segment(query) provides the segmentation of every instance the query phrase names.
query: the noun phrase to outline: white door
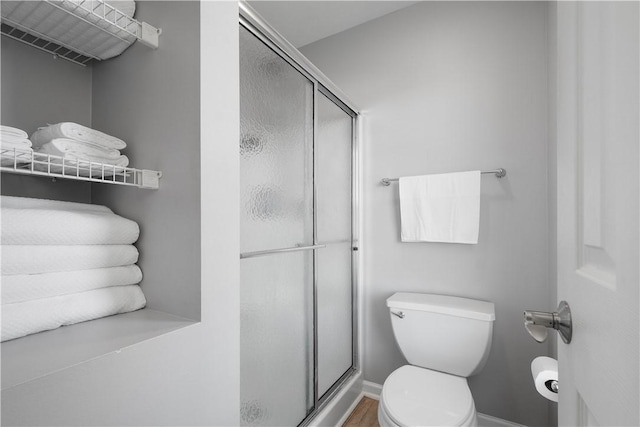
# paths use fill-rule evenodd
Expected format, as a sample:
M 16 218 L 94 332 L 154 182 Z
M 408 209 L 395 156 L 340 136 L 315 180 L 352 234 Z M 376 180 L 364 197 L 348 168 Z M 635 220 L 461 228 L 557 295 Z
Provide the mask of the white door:
M 639 48 L 639 4 L 635 2 L 557 2 L 557 55 L 557 127 L 558 301 L 566 300 L 571 308 L 573 319 L 573 341 L 567 345 L 558 339 L 559 379 L 559 425 L 640 426 L 639 402 L 639 186 Z

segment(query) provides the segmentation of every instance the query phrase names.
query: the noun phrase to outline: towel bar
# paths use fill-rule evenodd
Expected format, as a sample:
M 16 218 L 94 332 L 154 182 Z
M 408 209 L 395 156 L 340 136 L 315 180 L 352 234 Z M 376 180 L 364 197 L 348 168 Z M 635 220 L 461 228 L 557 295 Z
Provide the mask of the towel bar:
M 240 259 L 250 258 L 260 256 L 268 255 L 276 253 L 285 253 L 292 252 L 313 250 L 327 247 L 323 244 L 314 244 L 316 245 L 303 246 L 299 246 L 293 247 L 268 250 L 250 252 L 240 253 Z
M 503 168 L 493 170 L 481 171 L 481 174 L 495 174 L 497 178 L 501 178 L 505 176 L 506 176 L 506 170 Z M 394 182 L 399 181 L 399 178 L 383 178 L 381 181 L 382 185 L 387 186 L 389 186 L 391 182 Z

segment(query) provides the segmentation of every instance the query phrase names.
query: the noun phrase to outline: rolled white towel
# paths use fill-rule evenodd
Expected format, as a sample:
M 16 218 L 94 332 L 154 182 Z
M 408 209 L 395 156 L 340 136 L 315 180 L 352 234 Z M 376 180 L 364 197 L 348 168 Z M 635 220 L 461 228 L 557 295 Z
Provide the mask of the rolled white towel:
M 23 197 L 5 196 L 0 196 L 0 207 L 19 209 L 41 209 L 52 210 L 75 211 L 80 211 L 103 212 L 110 213 L 113 211 L 106 206 L 93 204 L 44 199 Z
M 126 148 L 126 143 L 120 139 L 97 130 L 72 122 L 63 122 L 39 128 L 31 137 L 31 140 L 35 147 L 39 147 L 47 143 L 56 138 L 68 138 L 92 144 L 109 149 L 116 149 L 120 150 Z
M 129 160 L 127 156 L 119 154 L 119 151 L 114 150 L 118 152 L 116 157 L 103 157 L 75 151 L 64 151 L 64 144 L 56 144 L 52 141 L 41 146 L 36 151 L 39 153 L 62 157 L 70 162 L 65 162 L 65 164 L 75 166 L 75 162 L 80 161 L 90 162 L 125 167 L 129 165 Z M 62 165 L 62 161 L 59 159 L 51 159 L 51 164 L 56 165 Z
M 10 340 L 43 331 L 55 329 L 59 327 L 122 313 L 130 312 L 143 308 L 146 304 L 146 300 L 142 291 L 138 285 L 130 285 L 105 288 L 55 297 L 39 299 L 20 303 L 2 305 L 1 341 Z
M 67 138 L 56 138 L 40 147 L 40 150 L 48 153 L 65 157 L 91 158 L 102 159 L 101 163 L 106 163 L 110 160 L 119 159 L 121 155 L 120 151 L 116 149 L 112 149 Z
M 2 207 L 0 211 L 2 220 L 0 226 L 0 244 L 5 245 L 118 245 L 131 244 L 138 240 L 140 230 L 138 224 L 133 221 L 112 213 L 102 212 L 49 210 L 43 209 L 18 209 Z
M 0 268 L 2 276 L 22 274 L 36 274 L 67 271 L 81 270 L 129 265 L 137 262 L 139 254 L 135 246 L 130 245 L 7 245 L 1 247 L 2 253 Z
M 1 297 L 2 305 L 11 304 L 37 299 L 54 297 L 108 287 L 132 285 L 140 283 L 142 279 L 142 272 L 137 265 L 124 266 L 64 272 L 2 276 Z
M 4 125 L 0 125 L 0 134 L 10 136 L 14 136 L 20 138 L 28 138 L 28 134 L 24 131 L 20 129 L 17 128 Z

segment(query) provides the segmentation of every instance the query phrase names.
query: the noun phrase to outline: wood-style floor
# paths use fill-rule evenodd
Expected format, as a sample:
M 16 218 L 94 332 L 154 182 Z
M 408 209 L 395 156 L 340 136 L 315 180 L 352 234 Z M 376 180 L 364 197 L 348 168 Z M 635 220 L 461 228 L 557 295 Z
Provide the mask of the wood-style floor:
M 364 396 L 343 425 L 343 427 L 380 427 L 378 421 L 377 415 L 378 409 L 378 401 Z

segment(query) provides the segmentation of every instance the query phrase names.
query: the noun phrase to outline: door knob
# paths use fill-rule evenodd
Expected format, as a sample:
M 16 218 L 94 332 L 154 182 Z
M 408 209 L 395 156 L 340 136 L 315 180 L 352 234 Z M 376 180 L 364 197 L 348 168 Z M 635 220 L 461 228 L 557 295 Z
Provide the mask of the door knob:
M 561 301 L 556 312 L 552 312 L 524 311 L 524 323 L 525 327 L 531 336 L 538 342 L 545 342 L 548 336 L 548 328 L 552 328 L 558 331 L 563 341 L 567 344 L 571 342 L 572 336 L 572 325 L 570 307 L 566 301 Z

